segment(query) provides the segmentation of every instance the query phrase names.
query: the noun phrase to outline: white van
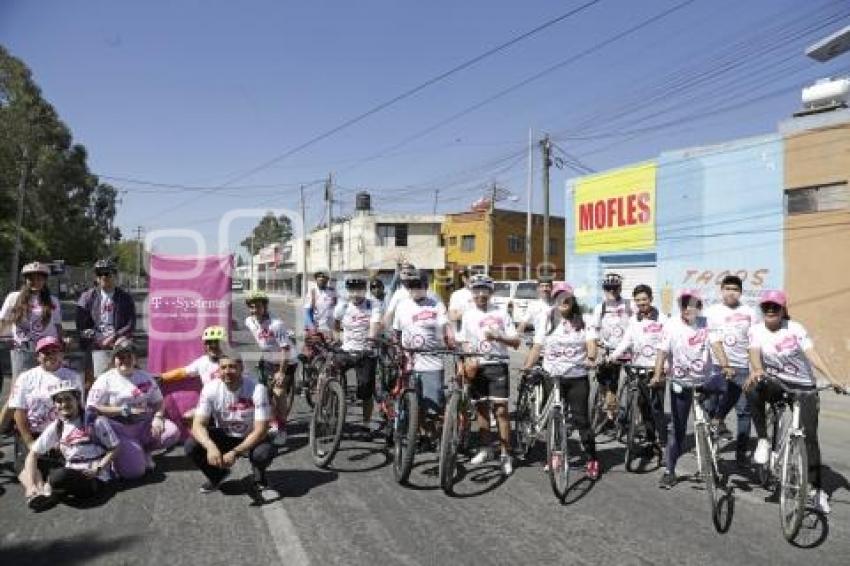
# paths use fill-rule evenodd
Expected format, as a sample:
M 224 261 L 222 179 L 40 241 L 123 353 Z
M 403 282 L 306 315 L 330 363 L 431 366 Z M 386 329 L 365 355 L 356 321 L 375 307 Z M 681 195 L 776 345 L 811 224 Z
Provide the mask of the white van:
M 538 298 L 537 291 L 538 282 L 534 280 L 525 280 L 523 281 L 496 281 L 494 284 L 494 292 L 492 300 L 493 304 L 508 311 L 515 323 L 519 324 L 523 319 L 530 303 Z

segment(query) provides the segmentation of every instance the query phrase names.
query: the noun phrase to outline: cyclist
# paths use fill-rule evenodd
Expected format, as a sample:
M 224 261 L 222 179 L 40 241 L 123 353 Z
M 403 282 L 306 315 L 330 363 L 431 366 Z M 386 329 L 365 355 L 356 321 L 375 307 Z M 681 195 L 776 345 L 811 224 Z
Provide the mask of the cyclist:
M 745 385 L 752 401 L 752 414 L 758 440 L 753 459 L 759 465 L 767 464 L 771 447 L 767 434 L 765 403 L 780 400 L 783 392 L 778 385 L 769 380 L 759 383 L 768 375 L 788 387 L 809 392 L 817 386 L 813 368 L 822 373 L 838 392 L 847 392 L 848 384 L 837 381 L 834 374 L 817 351 L 805 328 L 798 322 L 791 320 L 787 308 L 787 296 L 783 291 L 762 291 L 759 301 L 764 321 L 750 328 L 749 349 L 752 372 Z M 816 507 L 825 514 L 830 512 L 828 493 L 823 490 L 821 474 L 821 458 L 818 437 L 818 420 L 819 402 L 818 395 L 800 396 L 800 423 L 804 431 L 810 480 L 813 490 L 811 495 Z
M 254 498 L 266 485 L 266 470 L 275 455 L 267 434 L 271 411 L 266 387 L 250 377 L 243 375 L 243 363 L 238 354 L 223 354 L 220 359 L 221 378 L 204 384 L 192 426 L 192 436 L 186 442 L 184 446 L 187 455 L 208 479 L 199 490 L 205 494 L 217 490 L 228 475 L 237 458 L 244 455 L 248 456 L 253 472 L 250 493 Z
M 636 312 L 630 320 L 624 338 L 617 347 L 608 357 L 608 363 L 615 363 L 627 351 L 631 351 L 631 365 L 643 368 L 655 368 L 657 351 L 662 341 L 667 319 L 652 305 L 653 292 L 650 286 L 643 284 L 635 286 L 632 294 Z M 651 443 L 655 443 L 655 449 L 663 459 L 667 443 L 667 431 L 664 404 L 665 391 L 662 381 L 653 379 L 649 392 L 649 406 L 639 403 L 644 421 L 655 425 L 647 427 L 647 440 Z
M 383 312 L 384 303 L 386 295 L 385 286 L 383 281 L 379 277 L 375 276 L 370 279 L 369 284 L 369 292 L 367 298 L 375 302 L 375 304 L 379 305 Z
M 333 316 L 334 309 L 337 304 L 337 294 L 335 289 L 329 285 L 330 280 L 328 271 L 322 267 L 314 271 L 315 286 L 310 288 L 305 299 L 304 307 L 305 321 L 305 329 L 309 332 L 321 332 L 326 338 L 330 336 L 334 327 Z
M 362 401 L 362 422 L 365 433 L 370 438 L 378 429 L 377 425 L 373 431 L 371 424 L 376 375 L 376 359 L 373 354 L 370 342 L 377 336 L 381 322 L 381 308 L 366 298 L 367 278 L 359 276 L 349 276 L 345 281 L 347 300 L 337 306 L 334 312 L 335 328 L 335 338 L 342 342 L 341 348 L 344 352 L 339 355 L 338 361 L 343 377 L 348 369 L 355 368 L 357 383 L 357 398 Z
M 400 285 L 393 293 L 389 301 L 384 306 L 382 320 L 383 328 L 392 328 L 395 312 L 399 304 L 403 301 L 410 298 L 411 294 L 409 287 L 411 283 L 416 284 L 420 279 L 420 272 L 412 263 L 405 263 L 400 266 L 398 278 Z M 432 296 L 436 300 L 440 299 L 428 291 L 426 291 L 428 295 Z
M 468 269 L 462 268 L 459 272 L 459 276 L 462 284 L 460 288 L 452 292 L 449 301 L 448 314 L 450 320 L 454 322 L 457 330 L 459 330 L 462 317 L 465 311 L 475 307 L 471 291 L 469 287 L 470 279 L 470 273 Z
M 110 259 L 96 261 L 94 269 L 98 284 L 82 293 L 76 306 L 76 327 L 80 336 L 80 344 L 85 353 L 86 370 L 91 372 L 91 379 L 97 378 L 109 368 L 112 358 L 112 347 L 117 339 L 123 337 L 132 339 L 135 328 L 136 318 L 135 302 L 131 295 L 115 285 L 116 266 Z
M 82 377 L 76 372 L 63 366 L 63 343 L 55 336 L 44 336 L 35 344 L 39 365 L 20 374 L 15 382 L 8 401 L 8 408 L 14 412 L 14 419 L 18 441 L 16 445 L 16 460 L 15 465 L 17 472 L 22 469 L 27 450 L 30 450 L 38 437 L 56 417 L 55 407 L 51 399 L 50 391 L 57 383 L 66 381 L 76 383 L 81 400 L 84 396 L 84 387 Z
M 708 324 L 714 373 L 723 375 L 727 381 L 725 390 L 719 397 L 715 423 L 721 436 L 731 439 L 731 434 L 726 427 L 724 419 L 734 406 L 737 414 L 736 463 L 741 467 L 745 466 L 750 434 L 751 410 L 748 396 L 740 394 L 749 374 L 748 345 L 749 330 L 758 320 L 757 314 L 751 307 L 740 302 L 743 283 L 740 277 L 728 274 L 721 282 L 722 302 L 708 307 L 705 314 Z
M 155 467 L 151 451 L 169 448 L 178 442 L 181 433 L 176 425 L 164 417 L 163 398 L 160 388 L 150 374 L 136 367 L 137 358 L 132 340 L 123 336 L 117 340 L 112 350 L 114 368 L 102 374 L 94 382 L 88 396 L 86 406 L 93 414 L 108 418 L 111 426 L 121 440 L 114 462 L 115 471 L 122 479 L 137 479 Z
M 268 308 L 269 298 L 263 291 L 252 291 L 245 300 L 250 314 L 245 320 L 245 325 L 251 333 L 262 355 L 258 365 L 260 383 L 270 389 L 270 400 L 273 411 L 273 421 L 270 427 L 272 435 L 278 435 L 278 443 L 285 444 L 286 439 L 286 423 L 290 408 L 287 403 L 289 390 L 294 386 L 294 380 L 297 364 L 293 358 L 294 340 L 284 321 L 271 315 Z
M 538 299 L 530 303 L 517 329 L 518 335 L 523 337 L 529 325 L 533 327 L 535 322 L 540 315 L 544 313 L 548 314 L 553 305 L 553 281 L 551 276 L 541 276 L 538 282 Z M 569 286 L 565 282 L 560 286 Z
M 604 295 L 603 301 L 594 308 L 592 320 L 601 347 L 606 358 L 622 341 L 632 313 L 632 307 L 629 301 L 621 297 L 622 283 L 622 277 L 614 272 L 605 276 L 602 283 Z M 617 412 L 617 396 L 621 370 L 621 365 L 617 363 L 605 363 L 600 366 L 597 372 L 597 379 L 606 396 L 606 412 L 608 417 L 607 428 L 615 427 L 614 417 Z
M 393 329 L 403 346 L 408 348 L 430 350 L 445 348 L 453 345 L 453 331 L 448 321 L 445 304 L 427 295 L 428 280 L 426 275 L 422 274 L 418 282 L 412 281 L 408 286 L 412 298 L 401 302 L 396 310 L 393 323 Z M 438 355 L 415 353 L 413 357 L 412 368 L 422 401 L 420 422 L 424 431 L 429 435 L 432 442 L 438 437 L 432 421 L 423 418 L 426 414 L 439 419 L 442 415 L 445 402 L 444 388 L 444 370 L 443 359 Z
M 78 382 L 62 380 L 52 385 L 49 390 L 57 417 L 42 433 L 33 444 L 19 477 L 29 507 L 38 511 L 48 508 L 59 497 L 69 495 L 77 499 L 95 497 L 112 478 L 111 465 L 120 441 L 107 420 L 99 417 L 87 426 L 84 420 L 82 400 Z M 64 460 L 64 466 L 52 468 L 46 475 L 40 468 L 39 460 L 58 450 Z
M 162 374 L 161 379 L 163 383 L 171 382 L 193 377 L 199 377 L 204 385 L 205 384 L 219 377 L 219 359 L 222 354 L 222 344 L 226 336 L 226 331 L 222 326 L 214 325 L 205 328 L 202 334 L 202 339 L 204 346 L 204 353 L 184 367 L 167 371 Z
M 490 459 L 489 438 L 490 426 L 488 402 L 492 403 L 497 421 L 501 454 L 500 459 L 503 475 L 512 475 L 513 466 L 510 450 L 510 425 L 508 411 L 510 388 L 509 366 L 506 360 L 489 360 L 485 358 L 468 358 L 463 369 L 465 378 L 470 381 L 470 395 L 481 402 L 477 403 L 480 449 L 471 461 L 471 465 L 479 465 Z M 463 343 L 465 351 L 485 354 L 508 355 L 507 347 L 518 348 L 520 341 L 513 323 L 507 312 L 493 305 L 490 300 L 494 290 L 494 281 L 487 275 L 479 274 L 471 278 L 470 287 L 476 307 L 464 311 L 457 340 Z
M 672 376 L 678 380 L 693 385 L 704 385 L 709 389 L 717 388 L 715 384 L 710 383 L 709 354 L 709 340 L 707 322 L 701 315 L 703 303 L 698 290 L 683 290 L 678 297 L 680 316 L 672 319 L 667 323 L 662 341 L 658 348 L 653 378 L 650 383 L 650 387 L 662 387 L 666 381 L 663 370 L 668 357 Z M 660 479 L 659 487 L 670 490 L 677 482 L 675 471 L 677 462 L 684 450 L 687 425 L 693 400 L 693 388 L 673 383 L 670 390 L 672 439 L 668 436 L 666 463 L 666 469 Z
M 9 293 L 0 308 L 0 333 L 5 333 L 10 329 L 13 342 L 10 353 L 12 389 L 20 373 L 38 366 L 36 345 L 43 336 L 54 336 L 62 340 L 61 313 L 60 304 L 57 298 L 51 294 L 47 286 L 47 279 L 49 275 L 48 265 L 38 262 L 23 265 L 21 272 L 23 283 L 20 290 Z M 7 407 L 8 401 L 0 411 L 0 430 L 6 430 L 12 419 L 12 411 Z
M 525 369 L 529 369 L 535 364 L 542 353 L 543 359 L 542 368 L 560 383 L 562 398 L 572 412 L 587 457 L 586 474 L 592 480 L 596 481 L 601 473 L 596 451 L 594 434 L 591 429 L 588 404 L 590 387 L 587 368 L 595 365 L 597 344 L 594 329 L 585 326 L 580 306 L 568 284 L 560 283 L 556 289 L 553 307 L 539 316 L 535 321 L 534 344 L 525 362 Z

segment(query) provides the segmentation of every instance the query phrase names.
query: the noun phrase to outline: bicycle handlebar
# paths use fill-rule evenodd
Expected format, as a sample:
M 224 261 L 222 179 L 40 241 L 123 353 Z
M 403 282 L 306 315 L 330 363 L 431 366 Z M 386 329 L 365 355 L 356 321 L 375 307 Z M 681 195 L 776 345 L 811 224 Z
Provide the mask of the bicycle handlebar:
M 784 393 L 794 396 L 800 396 L 811 395 L 823 391 L 836 388 L 833 384 L 819 385 L 816 384 L 814 388 L 806 389 L 801 389 L 790 387 L 776 377 L 766 376 L 761 380 L 759 380 L 759 384 L 769 381 L 782 389 Z M 838 394 L 850 395 L 845 389 L 843 392 L 835 392 Z

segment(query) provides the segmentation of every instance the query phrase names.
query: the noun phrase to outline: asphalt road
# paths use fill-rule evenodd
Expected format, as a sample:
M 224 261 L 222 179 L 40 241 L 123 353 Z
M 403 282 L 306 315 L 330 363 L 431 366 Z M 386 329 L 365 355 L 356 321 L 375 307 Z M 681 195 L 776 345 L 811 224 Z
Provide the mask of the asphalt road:
M 799 564 L 802 560 L 821 565 L 847 563 L 850 547 L 850 402 L 828 393 L 822 396 L 821 437 L 827 490 L 832 493 L 832 512 L 827 518 L 812 514 L 798 541 L 805 549 L 786 544 L 780 531 L 777 504 L 766 501 L 767 493 L 741 476 L 733 475 L 735 506 L 730 532 L 720 535 L 712 527 L 703 490 L 696 483 L 682 482 L 669 492 L 656 488 L 659 471 L 653 467 L 640 474 L 625 473 L 621 444 L 599 445 L 604 474 L 596 484 L 579 480 L 563 505 L 553 497 L 539 457 L 521 466 L 505 481 L 494 462 L 466 471 L 453 498 L 439 491 L 434 454 L 419 456 L 408 488 L 396 484 L 381 442 L 361 442 L 347 438 L 329 470 L 315 469 L 308 453 L 306 435 L 309 413 L 301 400 L 290 428 L 289 440 L 271 467 L 270 480 L 279 494 L 263 506 L 252 505 L 238 480 L 249 472 L 244 461 L 220 494 L 200 495 L 201 474 L 191 469 L 179 449 L 160 457 L 157 473 L 147 481 L 125 487 L 108 500 L 84 510 L 61 506 L 37 515 L 25 508 L 19 486 L 10 482 L 4 470 L 0 499 L 0 564 L 222 564 L 249 563 L 320 564 L 508 564 L 545 563 L 592 564 Z M 680 474 L 695 470 L 693 455 L 684 456 L 680 465 Z M 275 300 L 272 306 L 292 319 L 292 309 Z M 245 308 L 237 304 L 233 314 L 241 322 Z M 359 407 L 351 409 L 349 420 L 359 420 Z M 247 341 L 247 334 L 239 330 L 236 340 Z

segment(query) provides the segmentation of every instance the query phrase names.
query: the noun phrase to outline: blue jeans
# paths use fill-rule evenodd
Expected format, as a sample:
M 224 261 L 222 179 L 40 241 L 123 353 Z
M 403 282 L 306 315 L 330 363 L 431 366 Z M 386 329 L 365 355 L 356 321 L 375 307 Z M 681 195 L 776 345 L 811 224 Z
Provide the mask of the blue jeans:
M 422 404 L 422 409 L 428 413 L 434 415 L 441 415 L 445 404 L 445 394 L 443 386 L 444 376 L 444 370 L 433 370 L 431 371 L 414 371 L 414 378 Z
M 734 379 L 726 381 L 726 390 L 719 396 L 719 407 L 716 416 L 724 420 L 734 406 L 737 416 L 736 441 L 736 454 L 744 454 L 748 449 L 750 435 L 752 410 L 749 396 L 743 394 L 743 386 L 749 376 L 749 368 L 735 368 L 735 374 Z

